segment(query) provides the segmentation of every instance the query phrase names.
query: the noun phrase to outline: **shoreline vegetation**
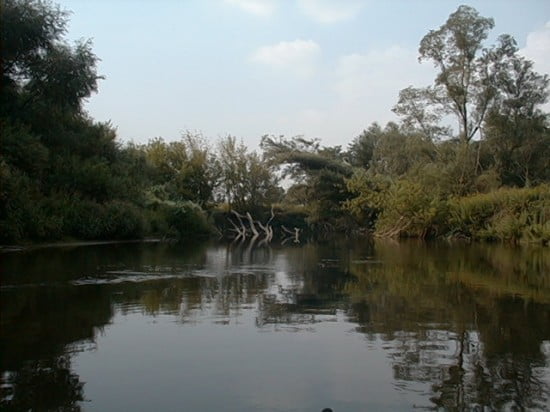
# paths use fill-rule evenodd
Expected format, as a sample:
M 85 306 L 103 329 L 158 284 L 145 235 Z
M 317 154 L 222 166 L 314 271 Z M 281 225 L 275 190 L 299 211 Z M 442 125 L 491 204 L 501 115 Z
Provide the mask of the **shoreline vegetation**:
M 251 151 L 235 136 L 224 137 L 214 145 L 201 134 L 187 132 L 174 141 L 153 137 L 146 145 L 118 141 L 114 125 L 93 120 L 84 109 L 84 101 L 98 90 L 97 60 L 89 40 L 70 44 L 64 39 L 69 14 L 50 3 L 31 0 L 5 0 L 0 10 L 2 70 L 0 104 L 0 244 L 128 240 L 150 238 L 182 240 L 210 236 L 242 241 L 247 238 L 268 244 L 273 238 L 294 243 L 305 237 L 329 236 L 334 233 L 365 233 L 392 238 L 445 238 L 550 245 L 550 115 L 541 109 L 548 100 L 549 77 L 534 72 L 533 63 L 520 55 L 514 38 L 502 34 L 493 45 L 485 43 L 495 22 L 470 7 L 460 6 L 439 29 L 431 30 L 420 42 L 419 60 L 431 61 L 439 72 L 432 85 L 424 88 L 409 87 L 401 91 L 393 111 L 401 117 L 400 123 L 371 124 L 345 148 L 322 146 L 319 140 L 302 137 L 262 136 L 260 152 Z M 454 117 L 456 130 L 444 123 Z

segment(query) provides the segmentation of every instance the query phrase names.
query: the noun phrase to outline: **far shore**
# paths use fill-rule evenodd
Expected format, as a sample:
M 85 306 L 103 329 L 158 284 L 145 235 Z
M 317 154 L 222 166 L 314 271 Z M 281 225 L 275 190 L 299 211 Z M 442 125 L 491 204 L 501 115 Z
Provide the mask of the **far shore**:
M 159 243 L 165 241 L 165 240 L 158 238 L 145 238 L 143 239 L 119 240 L 101 240 L 79 241 L 68 241 L 44 243 L 15 245 L 0 245 L 0 253 L 5 252 L 17 252 L 48 248 L 63 248 L 98 245 L 133 243 Z

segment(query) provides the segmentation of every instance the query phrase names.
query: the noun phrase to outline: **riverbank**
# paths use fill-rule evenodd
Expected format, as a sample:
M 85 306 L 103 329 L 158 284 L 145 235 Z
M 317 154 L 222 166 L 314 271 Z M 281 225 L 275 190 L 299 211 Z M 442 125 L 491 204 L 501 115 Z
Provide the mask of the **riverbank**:
M 165 241 L 165 240 L 158 238 L 145 238 L 143 239 L 121 240 L 108 240 L 86 241 L 73 241 L 53 242 L 38 244 L 8 245 L 0 245 L 0 253 L 17 252 L 32 250 L 51 248 L 68 248 L 86 246 L 117 244 L 146 243 L 159 243 Z

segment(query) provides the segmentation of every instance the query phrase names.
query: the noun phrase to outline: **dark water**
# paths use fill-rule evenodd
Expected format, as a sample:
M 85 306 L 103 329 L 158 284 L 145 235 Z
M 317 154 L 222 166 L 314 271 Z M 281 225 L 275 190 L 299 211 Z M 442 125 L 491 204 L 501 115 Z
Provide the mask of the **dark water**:
M 323 244 L 252 250 L 224 245 L 118 244 L 0 254 L 2 272 L 1 295 L 1 410 L 198 411 L 320 411 L 327 406 L 339 411 L 435 409 L 456 410 L 548 410 L 550 402 L 550 254 L 549 250 L 497 246 L 406 243 L 373 243 L 366 240 L 348 240 Z

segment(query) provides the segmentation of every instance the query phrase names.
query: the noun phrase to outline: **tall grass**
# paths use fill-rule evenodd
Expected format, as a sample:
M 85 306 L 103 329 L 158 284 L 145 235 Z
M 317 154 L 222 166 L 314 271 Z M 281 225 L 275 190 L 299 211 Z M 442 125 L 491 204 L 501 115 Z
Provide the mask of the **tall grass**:
M 484 194 L 478 194 L 449 200 L 448 230 L 450 235 L 475 239 L 507 241 L 512 242 L 535 242 L 545 244 L 550 243 L 550 187 L 546 185 L 541 185 L 533 188 L 503 188 Z

